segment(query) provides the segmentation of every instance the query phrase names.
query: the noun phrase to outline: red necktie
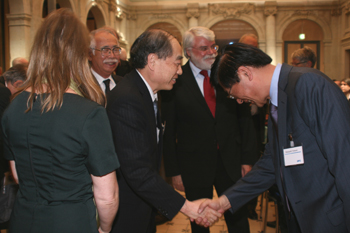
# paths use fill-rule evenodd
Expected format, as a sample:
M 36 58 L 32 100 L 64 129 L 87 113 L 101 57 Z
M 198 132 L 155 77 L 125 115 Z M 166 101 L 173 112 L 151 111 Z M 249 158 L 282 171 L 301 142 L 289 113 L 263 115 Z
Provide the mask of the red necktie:
M 216 98 L 213 86 L 212 85 L 210 82 L 210 79 L 206 70 L 203 70 L 199 73 L 201 74 L 205 77 L 204 80 L 203 85 L 204 97 L 211 112 L 214 118 L 215 118 L 216 102 Z

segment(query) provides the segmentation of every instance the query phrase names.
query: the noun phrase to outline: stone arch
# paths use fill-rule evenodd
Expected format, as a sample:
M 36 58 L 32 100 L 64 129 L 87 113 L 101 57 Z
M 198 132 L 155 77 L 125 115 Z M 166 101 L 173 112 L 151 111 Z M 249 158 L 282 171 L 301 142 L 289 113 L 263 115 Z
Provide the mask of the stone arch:
M 288 15 L 281 20 L 279 22 L 276 26 L 276 38 L 277 42 L 283 42 L 283 34 L 287 27 L 293 22 L 297 20 L 306 19 L 314 22 L 319 25 L 323 32 L 324 37 L 323 42 L 326 43 L 330 43 L 332 40 L 332 33 L 329 25 L 326 21 L 326 20 L 317 16 L 313 15 L 307 15 L 309 16 L 301 15 L 296 15 L 292 16 Z
M 96 27 L 98 28 L 102 27 L 106 25 L 106 22 L 108 22 L 107 17 L 102 7 L 99 3 L 94 2 L 91 2 L 87 5 L 86 12 L 83 12 L 85 13 L 81 15 L 83 22 L 86 23 L 86 20 L 90 9 L 93 14 L 96 22 Z
M 73 12 L 77 14 L 76 7 L 74 4 L 73 0 L 56 0 L 56 1 L 60 6 L 60 7 L 64 8 L 68 8 L 72 9 Z
M 147 21 L 147 20 L 142 24 L 140 25 L 140 29 L 143 31 L 150 27 L 151 26 L 158 23 L 168 23 L 173 25 L 179 30 L 182 35 L 182 37 L 187 29 L 187 25 L 183 24 L 180 19 L 176 19 L 175 17 L 171 19 L 163 19 L 159 20 L 154 19 Z
M 219 16 L 212 17 L 205 20 L 202 24 L 202 26 L 204 26 L 210 28 L 217 23 L 227 20 L 240 20 L 245 22 L 251 25 L 256 31 L 258 35 L 259 43 L 259 45 L 265 44 L 266 39 L 265 38 L 265 29 L 260 26 L 261 24 L 261 20 L 257 19 L 259 18 L 248 16 L 250 15 L 242 15 L 239 17 L 225 17 L 221 15 L 217 15 Z

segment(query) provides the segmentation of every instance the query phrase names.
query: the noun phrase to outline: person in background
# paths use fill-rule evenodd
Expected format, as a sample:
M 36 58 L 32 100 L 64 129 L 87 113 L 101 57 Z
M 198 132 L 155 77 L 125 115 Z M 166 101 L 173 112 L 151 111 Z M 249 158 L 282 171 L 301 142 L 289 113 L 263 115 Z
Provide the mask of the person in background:
M 298 67 L 307 67 L 314 68 L 317 58 L 315 52 L 309 47 L 305 46 L 305 47 L 295 50 L 292 54 L 292 65 Z
M 162 101 L 162 115 L 165 126 L 163 155 L 166 175 L 172 178 L 172 182 L 175 189 L 184 191 L 188 200 L 196 200 L 200 198 L 213 198 L 213 186 L 219 195 L 236 182 L 240 178 L 248 173 L 257 159 L 255 133 L 249 105 L 239 105 L 233 100 L 229 98 L 221 86 L 213 84 L 210 79 L 213 72 L 212 67 L 217 55 L 218 47 L 215 43 L 215 35 L 213 31 L 205 27 L 194 27 L 185 32 L 183 39 L 183 52 L 189 60 L 182 68 L 183 72 L 178 78 L 171 91 L 161 93 Z M 225 219 L 229 232 L 236 232 L 245 233 L 250 232 L 246 206 L 233 216 L 230 212 L 225 213 Z M 209 232 L 209 229 L 202 228 L 192 221 L 191 228 L 193 233 Z
M 20 88 L 21 86 L 25 81 L 27 76 L 26 77 L 27 68 L 26 66 L 19 64 L 16 65 L 12 67 L 3 74 L 5 80 L 5 84 L 8 89 L 10 90 L 12 95 L 16 93 Z
M 91 66 L 91 71 L 93 75 L 96 79 L 100 86 L 102 91 L 107 95 L 116 85 L 123 77 L 112 74 L 117 67 L 120 60 L 120 55 L 121 49 L 117 38 L 114 30 L 109 27 L 104 27 L 90 32 L 90 46 L 89 59 Z
M 341 80 L 339 80 L 333 79 L 334 83 L 338 86 L 341 87 Z
M 27 68 L 28 68 L 29 64 L 28 60 L 26 58 L 20 57 L 18 57 L 13 60 L 12 61 L 12 67 L 17 65 L 21 65 Z
M 342 80 L 340 86 L 341 89 L 345 95 L 347 100 L 350 102 L 350 79 L 348 78 L 349 79 Z
M 243 43 L 246 44 L 251 45 L 258 48 L 258 37 L 254 34 L 245 34 L 240 38 L 239 43 Z
M 91 74 L 88 62 L 89 40 L 88 30 L 78 17 L 68 9 L 61 8 L 46 17 L 36 34 L 30 57 L 30 62 L 28 70 L 28 78 L 5 112 L 1 122 L 4 140 L 4 157 L 10 161 L 11 170 L 15 179 L 19 184 L 19 189 L 11 216 L 9 230 L 12 233 L 34 232 L 39 233 L 60 233 L 64 232 L 85 233 L 108 233 L 111 229 L 112 223 L 117 211 L 119 202 L 118 195 L 118 185 L 115 171 L 120 165 L 113 145 L 112 136 L 105 108 L 105 96 Z M 96 207 L 99 216 L 100 224 L 98 229 L 96 220 Z

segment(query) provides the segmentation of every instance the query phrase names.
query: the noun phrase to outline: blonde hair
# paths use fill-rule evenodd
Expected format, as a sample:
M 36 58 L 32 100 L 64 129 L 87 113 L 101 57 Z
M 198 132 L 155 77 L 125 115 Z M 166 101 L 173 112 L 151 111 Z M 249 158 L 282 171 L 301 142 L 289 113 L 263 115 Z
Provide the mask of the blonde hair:
M 27 103 L 28 107 L 27 111 L 31 111 L 36 94 L 50 93 L 51 94 L 42 96 L 42 112 L 47 112 L 61 107 L 63 103 L 63 95 L 70 86 L 84 97 L 105 106 L 106 99 L 96 80 L 93 77 L 88 63 L 89 39 L 89 33 L 86 27 L 74 14 L 71 10 L 62 8 L 49 14 L 40 27 L 36 34 L 30 56 L 30 61 L 28 69 L 28 80 L 24 83 L 22 91 L 29 89 L 31 92 Z

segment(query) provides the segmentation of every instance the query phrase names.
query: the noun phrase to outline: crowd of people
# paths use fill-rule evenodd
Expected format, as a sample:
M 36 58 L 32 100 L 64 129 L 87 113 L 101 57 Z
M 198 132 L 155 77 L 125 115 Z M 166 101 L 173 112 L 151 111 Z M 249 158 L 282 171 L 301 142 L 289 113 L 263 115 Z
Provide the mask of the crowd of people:
M 258 48 L 258 38 L 253 34 L 243 35 L 240 41 L 221 50 L 215 42 L 215 33 L 208 28 L 197 26 L 185 32 L 182 43 L 169 33 L 160 29 L 153 29 L 143 32 L 130 47 L 130 60 L 126 59 L 125 50 L 120 47 L 118 33 L 112 28 L 107 26 L 88 32 L 86 27 L 69 9 L 59 9 L 48 15 L 36 33 L 29 60 L 22 58 L 14 59 L 12 66 L 0 78 L 1 149 L 0 174 L 2 179 L 10 169 L 13 179 L 20 185 L 7 229 L 12 233 L 33 232 L 156 233 L 156 213 L 171 220 L 179 211 L 189 217 L 193 233 L 209 233 L 209 227 L 224 214 L 228 233 L 250 233 L 248 218 L 256 218 L 255 208 L 258 195 L 274 186 L 280 195 L 279 205 L 285 225 L 281 232 L 302 233 L 350 232 L 350 192 L 348 183 L 350 159 L 345 155 L 350 146 L 350 79 L 341 80 L 340 88 L 323 73 L 313 68 L 317 61 L 314 51 L 306 46 L 292 53 L 292 65 L 284 64 L 272 65 L 270 57 Z M 159 173 L 163 158 L 166 175 L 172 179 L 172 188 Z M 265 137 L 265 121 L 268 115 L 268 141 Z M 189 61 L 182 66 L 183 54 Z M 213 199 L 214 186 L 219 198 Z M 177 190 L 185 192 L 184 198 Z

